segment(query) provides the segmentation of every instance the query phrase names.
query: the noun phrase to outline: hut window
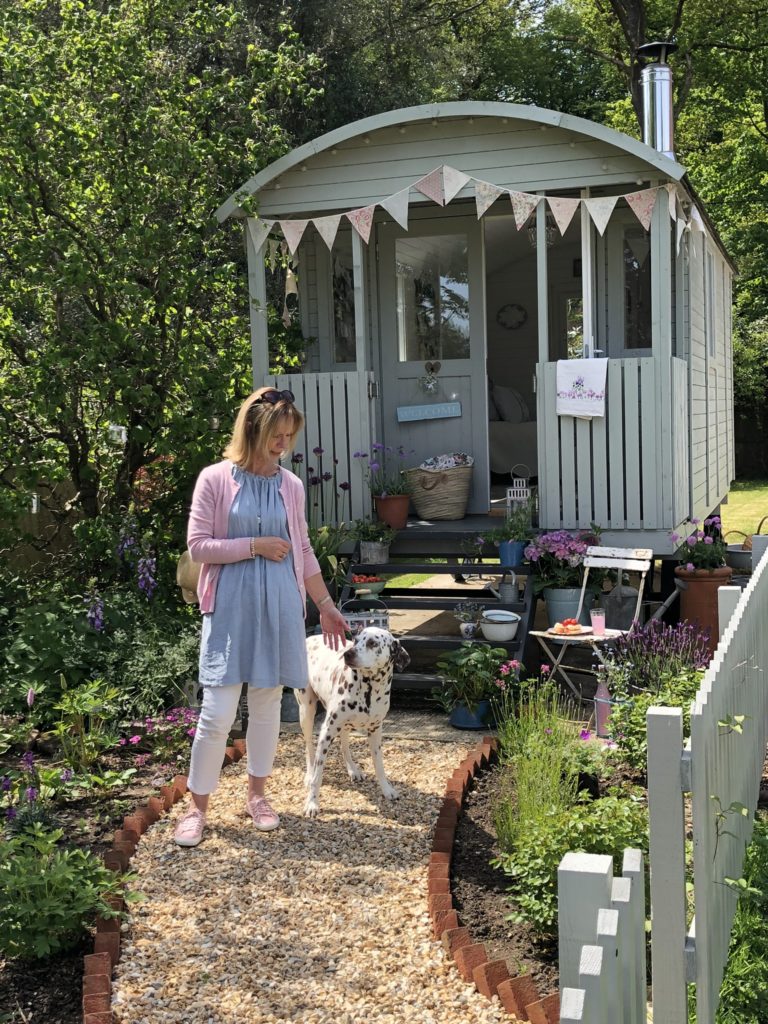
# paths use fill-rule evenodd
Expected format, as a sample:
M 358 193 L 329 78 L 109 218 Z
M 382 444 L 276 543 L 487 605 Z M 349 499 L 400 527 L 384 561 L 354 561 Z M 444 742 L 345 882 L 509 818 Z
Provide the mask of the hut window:
M 334 363 L 356 363 L 355 327 L 354 284 L 351 230 L 339 232 L 333 246 L 332 257 Z
M 470 353 L 469 320 L 468 249 L 467 237 L 464 233 L 421 237 L 408 236 L 397 240 L 395 252 L 397 291 L 398 356 L 400 362 L 468 358 Z
M 651 260 L 649 235 L 639 226 L 625 228 L 623 253 L 624 263 L 624 343 L 626 350 L 652 348 L 651 323 Z

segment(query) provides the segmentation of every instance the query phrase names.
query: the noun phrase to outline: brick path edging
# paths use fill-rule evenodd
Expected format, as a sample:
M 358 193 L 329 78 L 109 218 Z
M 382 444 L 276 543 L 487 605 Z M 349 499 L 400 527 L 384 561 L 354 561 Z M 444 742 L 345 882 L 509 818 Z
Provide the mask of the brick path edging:
M 510 977 L 506 960 L 489 960 L 484 944 L 474 942 L 467 928 L 462 926 L 454 905 L 450 885 L 450 868 L 457 824 L 462 811 L 464 799 L 478 773 L 488 767 L 498 754 L 498 738 L 485 736 L 474 750 L 470 752 L 447 780 L 443 802 L 435 825 L 427 875 L 427 898 L 433 937 L 440 940 L 464 980 L 473 983 L 478 991 L 489 999 L 496 995 L 512 1019 L 537 1024 L 559 1024 L 559 993 L 541 996 L 530 976 Z M 100 1020 L 86 1023 L 101 1024 Z
M 82 1012 L 84 1024 L 116 1024 L 111 1006 L 112 974 L 120 956 L 121 948 L 120 918 L 97 918 L 93 953 L 84 956 Z M 120 873 L 125 872 L 143 833 L 186 794 L 188 777 L 180 775 L 175 777 L 170 785 L 161 786 L 157 796 L 152 796 L 123 820 L 123 828 L 115 832 L 111 848 L 103 854 L 105 867 Z M 238 761 L 245 755 L 245 740 L 237 739 L 225 752 L 223 767 Z M 106 900 L 116 910 L 123 910 L 126 902 L 120 895 Z

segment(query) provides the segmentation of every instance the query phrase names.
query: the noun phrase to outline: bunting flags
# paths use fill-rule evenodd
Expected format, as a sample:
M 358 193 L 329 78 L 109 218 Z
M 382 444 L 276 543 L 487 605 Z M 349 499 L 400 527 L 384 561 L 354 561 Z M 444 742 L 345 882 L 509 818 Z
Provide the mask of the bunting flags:
M 304 232 L 309 222 L 308 218 L 299 220 L 280 220 L 279 223 L 289 250 L 292 256 L 294 255 Z
M 694 206 L 691 212 L 691 223 L 686 219 L 675 182 L 626 194 L 582 199 L 557 196 L 542 196 L 510 189 L 476 178 L 448 165 L 440 165 L 411 184 L 376 203 L 343 213 L 307 219 L 263 220 L 256 218 L 247 218 L 248 233 L 255 247 L 260 249 L 275 224 L 279 225 L 285 239 L 283 250 L 295 253 L 308 224 L 313 223 L 329 250 L 333 247 L 342 217 L 347 218 L 366 245 L 370 239 L 376 205 L 386 211 L 404 230 L 408 230 L 411 188 L 442 206 L 451 201 L 470 183 L 474 186 L 478 220 L 482 217 L 499 197 L 506 192 L 510 197 L 517 230 L 524 226 L 544 197 L 562 236 L 566 231 L 583 201 L 597 230 L 603 235 L 618 200 L 624 198 L 646 232 L 650 230 L 653 211 L 661 190 L 666 191 L 670 216 L 676 224 L 681 220 L 684 226 L 706 233 L 706 229 L 700 213 Z M 678 227 L 677 245 L 679 251 L 681 235 Z M 269 240 L 271 253 L 273 240 Z
M 460 192 L 462 188 L 472 180 L 469 175 L 447 165 L 443 165 L 443 191 L 446 203 L 450 202 Z
M 650 188 L 625 195 L 624 198 L 637 217 L 643 227 L 646 231 L 650 230 L 652 215 L 655 205 L 658 193 L 658 188 Z
M 341 218 L 341 214 L 327 216 L 314 218 L 313 223 L 329 250 L 331 250 L 338 231 Z
M 542 197 L 522 192 L 509 190 L 509 194 L 512 205 L 514 215 L 517 229 L 520 230 L 525 224 L 533 211 L 536 208 Z
M 603 235 L 619 197 L 617 196 L 608 196 L 610 197 L 588 198 L 583 200 L 594 223 L 601 236 Z
M 410 185 L 384 200 L 379 204 L 403 229 L 408 230 L 408 214 L 410 190 Z
M 477 211 L 477 218 L 480 219 L 487 211 L 490 207 L 504 192 L 502 188 L 487 182 L 475 180 L 475 195 Z
M 678 218 L 676 222 L 676 252 L 678 256 L 680 253 L 681 241 L 686 228 L 686 221 L 682 218 Z
M 272 228 L 275 221 L 266 221 L 249 217 L 246 222 L 249 235 L 255 250 L 258 253 Z
M 346 216 L 365 244 L 369 241 L 375 210 L 375 204 L 363 208 L 347 212 Z
M 446 204 L 443 189 L 442 165 L 414 183 L 413 187 L 428 198 L 442 206 Z
M 555 221 L 560 231 L 561 235 L 564 235 L 580 205 L 580 199 L 574 198 L 555 197 L 547 196 L 547 201 Z

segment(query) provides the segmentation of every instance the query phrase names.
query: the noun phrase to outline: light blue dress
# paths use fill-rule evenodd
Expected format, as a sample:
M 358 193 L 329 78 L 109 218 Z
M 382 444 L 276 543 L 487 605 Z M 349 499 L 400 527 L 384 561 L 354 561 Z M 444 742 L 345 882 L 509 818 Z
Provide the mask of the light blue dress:
M 292 551 L 286 558 L 278 563 L 259 556 L 223 565 L 218 579 L 214 611 L 203 615 L 198 681 L 203 685 L 216 686 L 246 683 L 253 687 L 263 688 L 281 685 L 303 689 L 308 681 L 303 606 L 295 575 Z M 233 476 L 240 486 L 229 513 L 228 538 L 277 536 L 289 541 L 286 511 L 279 491 L 281 471 L 270 477 L 258 476 L 233 466 Z

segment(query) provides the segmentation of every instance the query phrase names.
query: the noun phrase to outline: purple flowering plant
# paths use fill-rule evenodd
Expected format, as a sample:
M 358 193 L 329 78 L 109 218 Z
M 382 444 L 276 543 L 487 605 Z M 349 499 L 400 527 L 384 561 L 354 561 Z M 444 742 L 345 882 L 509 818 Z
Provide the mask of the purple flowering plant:
M 670 533 L 670 541 L 680 545 L 677 554 L 681 565 L 690 572 L 700 569 L 711 570 L 724 566 L 727 546 L 722 533 L 721 520 L 718 515 L 707 517 L 701 524 L 698 519 L 691 519 L 691 531 L 682 536 L 676 532 Z
M 141 756 L 141 767 L 151 760 L 170 764 L 174 769 L 171 774 L 178 772 L 178 762 L 188 760 L 190 748 L 195 735 L 199 713 L 197 709 L 186 707 L 175 707 L 136 724 L 134 731 L 118 740 L 118 745 L 128 749 L 141 747 L 146 753 L 137 755 L 133 762 L 138 765 Z
M 536 593 L 548 588 L 581 588 L 583 576 L 583 561 L 587 548 L 599 544 L 599 530 L 593 526 L 591 530 L 573 531 L 561 530 L 544 533 L 534 538 L 525 549 L 524 555 L 531 563 L 531 568 L 535 576 L 533 586 Z M 599 587 L 602 581 L 597 573 L 591 573 L 590 578 L 590 586 Z
M 407 477 L 403 475 L 406 460 L 413 454 L 413 450 L 408 450 L 401 445 L 395 448 L 374 441 L 371 446 L 371 453 L 359 451 L 353 453 L 353 458 L 361 460 L 371 493 L 375 497 L 410 494 L 411 489 Z
M 312 465 L 305 459 L 303 453 L 294 451 L 291 455 L 291 471 L 304 478 L 307 501 L 307 521 L 311 531 L 316 531 L 323 522 L 342 522 L 349 513 L 349 481 L 338 481 L 338 471 L 339 459 L 333 455 L 329 456 L 319 444 L 312 449 Z
M 703 670 L 709 663 L 709 631 L 700 629 L 696 624 L 685 621 L 674 625 L 668 625 L 659 620 L 652 620 L 643 626 L 637 626 L 613 642 L 610 656 L 606 660 L 607 683 L 613 696 L 625 698 L 640 692 L 656 693 L 672 679 Z

